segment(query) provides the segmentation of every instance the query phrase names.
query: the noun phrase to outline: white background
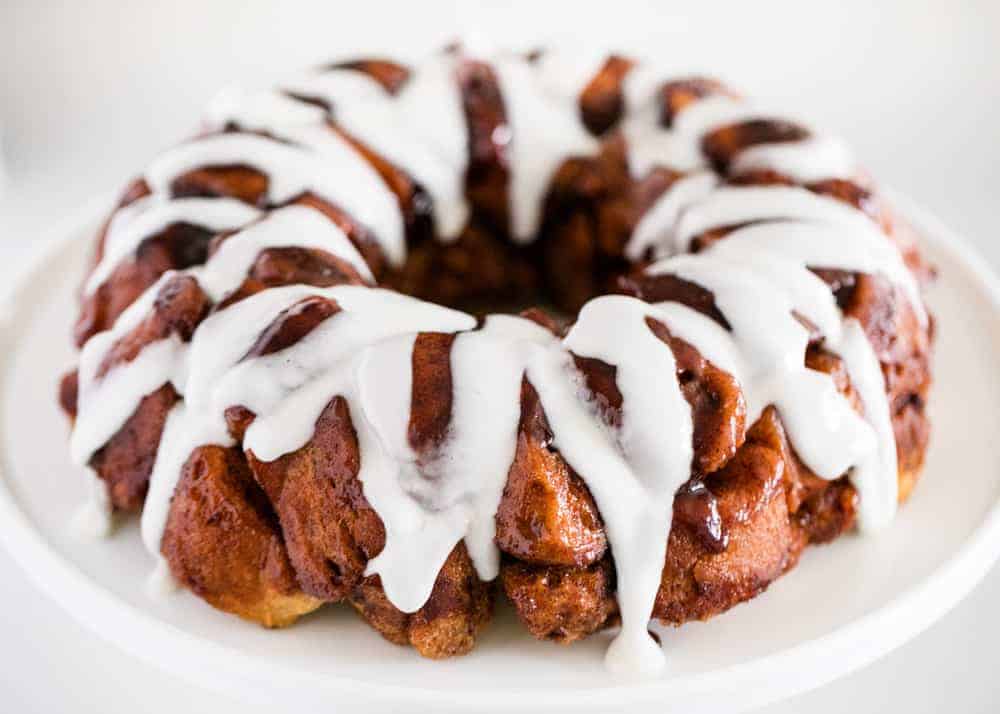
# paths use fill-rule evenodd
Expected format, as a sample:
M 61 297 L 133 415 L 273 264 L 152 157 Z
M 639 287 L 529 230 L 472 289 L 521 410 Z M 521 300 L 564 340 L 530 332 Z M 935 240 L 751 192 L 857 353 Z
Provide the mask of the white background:
M 718 75 L 773 104 L 787 106 L 846 137 L 876 176 L 927 206 L 976 245 L 995 267 L 1000 267 L 1000 239 L 995 221 L 1000 175 L 1000 2 L 841 2 L 639 3 L 616 0 L 557 2 L 378 2 L 268 3 L 177 0 L 170 2 L 0 2 L 0 282 L 43 245 L 48 229 L 92 197 L 120 187 L 156 153 L 196 128 L 199 109 L 217 88 L 231 81 L 262 82 L 293 69 L 356 52 L 415 57 L 460 35 L 505 46 L 595 43 Z M 0 709 L 11 712 L 236 712 L 258 714 L 256 709 L 182 683 L 130 659 L 86 631 L 30 587 L 6 553 L 0 552 Z M 1000 570 L 995 569 L 967 600 L 917 639 L 867 669 L 766 711 L 773 712 L 973 712 L 996 711 L 1000 684 L 996 663 L 1000 629 Z

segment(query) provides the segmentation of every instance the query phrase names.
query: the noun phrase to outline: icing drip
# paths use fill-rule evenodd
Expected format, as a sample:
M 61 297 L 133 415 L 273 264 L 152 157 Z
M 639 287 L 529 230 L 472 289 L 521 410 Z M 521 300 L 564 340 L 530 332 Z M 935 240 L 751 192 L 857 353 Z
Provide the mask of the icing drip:
M 92 469 L 87 467 L 87 498 L 74 514 L 71 524 L 71 530 L 78 537 L 88 539 L 94 539 L 106 537 L 111 534 L 113 523 L 112 515 L 113 509 L 107 489 L 104 483 Z
M 507 121 L 511 135 L 507 149 L 510 173 L 509 197 L 513 240 L 524 243 L 532 240 L 538 228 L 542 201 L 555 172 L 564 161 L 571 156 L 596 154 L 599 148 L 597 140 L 588 133 L 578 118 L 578 93 L 559 93 L 552 90 L 554 83 L 551 78 L 543 84 L 534 68 L 521 59 L 505 57 L 493 63 L 504 101 Z
M 711 130 L 746 121 L 769 118 L 772 114 L 749 102 L 721 94 L 712 94 L 693 102 L 680 111 L 669 128 L 661 126 L 657 91 L 664 80 L 647 68 L 638 66 L 625 77 L 622 90 L 629 111 L 622 123 L 622 131 L 627 140 L 629 168 L 634 177 L 641 177 L 659 165 L 682 171 L 693 171 L 708 166 L 700 148 L 702 139 Z M 835 178 L 850 178 L 858 173 L 854 158 L 843 142 L 837 138 L 821 134 L 796 141 L 759 144 L 747 147 L 736 154 L 729 171 L 735 175 L 758 169 L 770 169 L 803 183 Z
M 199 414 L 192 410 L 184 401 L 180 401 L 169 411 L 150 478 L 147 505 L 143 508 L 140 525 L 143 542 L 148 551 L 160 562 L 160 544 L 169 513 L 169 506 L 183 467 L 194 450 L 201 445 L 215 444 L 226 447 L 235 444 L 226 427 L 225 420 Z
M 460 482 L 475 477 L 478 483 L 466 484 L 473 510 L 465 535 L 465 544 L 481 579 L 490 581 L 499 574 L 499 551 L 494 543 L 496 513 L 516 449 L 517 431 L 521 408 L 520 391 L 527 361 L 538 346 L 550 346 L 557 340 L 547 331 L 529 320 L 501 315 L 491 315 L 480 330 L 459 334 L 452 348 L 451 361 L 453 384 L 452 422 L 446 442 L 436 466 L 447 482 Z M 489 380 L 481 379 L 485 371 L 491 375 Z
M 753 221 L 795 220 L 807 222 L 822 222 L 844 228 L 844 233 L 861 233 L 879 243 L 887 242 L 885 237 L 868 217 L 852 207 L 834 199 L 819 195 L 800 187 L 768 186 L 727 187 L 723 186 L 686 210 L 680 217 L 673 232 L 674 240 L 671 252 L 688 252 L 692 238 L 712 228 L 738 225 Z
M 615 444 L 591 414 L 581 409 L 579 402 L 566 388 L 566 380 L 557 380 L 545 371 L 554 368 L 552 359 L 528 370 L 555 433 L 555 443 L 570 464 L 583 476 L 604 518 L 609 543 L 615 558 L 622 629 L 608 651 L 606 661 L 613 671 L 654 671 L 662 666 L 662 654 L 646 631 L 660 582 L 671 523 L 674 492 L 689 478 L 693 452 L 691 412 L 674 377 L 676 370 L 673 352 L 648 329 L 644 318 L 652 312 L 649 305 L 633 298 L 609 296 L 587 302 L 564 343 L 576 355 L 596 358 L 616 367 L 616 379 L 625 407 Z
M 692 102 L 663 127 L 657 102 L 661 75 L 640 65 L 627 74 L 623 88 L 627 110 L 620 124 L 634 177 L 660 166 L 693 172 L 675 181 L 640 220 L 624 251 L 631 262 L 655 255 L 647 275 L 673 274 L 710 290 L 732 330 L 679 303 L 650 304 L 618 295 L 588 301 L 564 340 L 525 318 L 490 315 L 481 326 L 469 315 L 374 287 L 295 285 L 264 289 L 202 320 L 187 344 L 175 335 L 147 344 L 133 360 L 96 376 L 107 351 L 150 313 L 160 288 L 180 273 L 193 278 L 216 304 L 240 286 L 262 249 L 293 246 L 325 250 L 374 283 L 367 265 L 343 231 L 315 209 L 292 204 L 266 213 L 232 199 L 170 199 L 172 181 L 196 168 L 244 165 L 267 175 L 266 205 L 281 205 L 309 190 L 327 199 L 369 228 L 393 265 L 405 260 L 404 219 L 395 196 L 362 156 L 327 124 L 328 119 L 412 176 L 431 196 L 437 234 L 446 241 L 459 235 L 469 216 L 462 185 L 467 165 L 467 136 L 454 55 L 443 55 L 415 69 L 395 96 L 359 70 L 334 69 L 288 80 L 277 90 L 228 90 L 213 102 L 208 119 L 218 129 L 230 123 L 269 134 L 217 133 L 180 145 L 155 161 L 145 175 L 153 194 L 119 210 L 109 226 L 104 257 L 86 284 L 91 293 L 150 236 L 179 221 L 216 231 L 242 228 L 222 241 L 205 265 L 163 277 L 81 350 L 78 413 L 71 444 L 73 459 L 83 465 L 120 429 L 146 395 L 169 383 L 183 398 L 170 411 L 158 450 L 141 523 L 144 543 L 167 574 L 159 549 L 180 472 L 194 449 L 206 443 L 232 447 L 223 412 L 239 404 L 256 414 L 242 445 L 258 459 L 271 461 L 306 446 L 325 407 L 336 395 L 345 398 L 358 439 L 363 493 L 386 526 L 386 547 L 368 564 L 396 608 L 412 613 L 427 601 L 441 566 L 457 543 L 464 542 L 481 579 L 490 580 L 500 572 L 494 520 L 517 445 L 522 379 L 536 389 L 559 452 L 586 484 L 600 510 L 615 562 L 622 627 L 606 656 L 614 671 L 658 671 L 663 653 L 646 631 L 661 578 L 676 491 L 691 475 L 693 425 L 670 348 L 650 331 L 645 320 L 653 317 L 741 383 L 751 424 L 768 405 L 776 405 L 796 453 L 825 479 L 848 473 L 861 496 L 860 527 L 870 531 L 886 525 L 896 509 L 896 448 L 881 366 L 858 321 L 843 317 L 829 288 L 810 267 L 883 274 L 908 298 L 920 320 L 927 320 L 914 276 L 875 222 L 846 204 L 793 187 L 720 187 L 700 149 L 703 135 L 720 126 L 768 115 L 740 100 L 716 94 Z M 512 233 L 521 243 L 533 238 L 552 177 L 567 157 L 593 155 L 601 148 L 579 119 L 578 97 L 605 61 L 602 52 L 580 60 L 553 53 L 534 62 L 508 55 L 492 60 L 509 126 L 507 152 Z M 456 333 L 450 352 L 453 418 L 434 454 L 417 454 L 408 439 L 414 345 L 419 332 Z M 812 133 L 803 141 L 753 145 L 732 158 L 732 172 L 770 168 L 803 182 L 854 175 L 853 160 L 838 141 Z M 339 308 L 296 343 L 270 354 L 246 357 L 260 336 L 283 312 L 309 296 L 334 300 Z M 611 364 L 622 399 L 620 427 L 606 425 L 572 359 L 575 354 Z M 822 347 L 841 357 L 864 411 L 860 416 L 827 375 L 803 365 L 811 334 L 795 315 L 806 318 L 822 337 Z M 694 237 L 722 226 L 736 229 L 696 255 L 686 255 Z M 98 487 L 95 514 L 109 513 L 106 491 Z M 294 96 L 323 100 L 329 111 Z

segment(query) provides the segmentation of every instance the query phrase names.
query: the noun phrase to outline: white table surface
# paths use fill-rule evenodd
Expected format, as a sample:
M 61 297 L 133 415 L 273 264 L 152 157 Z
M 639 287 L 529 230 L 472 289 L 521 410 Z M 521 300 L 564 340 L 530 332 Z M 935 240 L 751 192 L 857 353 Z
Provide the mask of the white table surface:
M 259 81 L 332 57 L 374 50 L 402 57 L 417 55 L 461 34 L 516 48 L 586 41 L 665 59 L 682 68 L 714 72 L 766 100 L 798 111 L 846 137 L 877 177 L 926 205 L 975 244 L 994 266 L 1000 267 L 1000 238 L 994 221 L 1000 178 L 1000 2 L 782 3 L 687 4 L 614 2 L 543 3 L 433 2 L 273 3 L 235 2 L 65 2 L 0 0 L 0 263 L 0 280 L 15 270 L 46 241 L 46 229 L 94 196 L 117 188 L 159 150 L 192 131 L 200 108 L 215 89 L 232 80 Z M 29 585 L 9 556 L 0 550 L 0 712 L 236 712 L 257 714 L 254 707 L 193 687 L 127 657 L 81 627 Z M 1000 631 L 1000 569 L 995 568 L 971 596 L 915 640 L 866 669 L 767 710 L 771 712 L 940 712 L 996 712 L 1000 685 L 995 663 Z

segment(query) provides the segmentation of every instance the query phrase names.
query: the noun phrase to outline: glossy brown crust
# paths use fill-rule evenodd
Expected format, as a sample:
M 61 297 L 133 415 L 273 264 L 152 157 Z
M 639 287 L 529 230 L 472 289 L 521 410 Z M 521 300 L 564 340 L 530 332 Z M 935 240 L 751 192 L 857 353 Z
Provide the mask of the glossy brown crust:
M 669 346 L 675 358 L 677 375 L 683 395 L 690 406 L 692 416 L 694 456 L 691 467 L 695 478 L 715 472 L 731 460 L 744 441 L 746 432 L 746 405 L 744 396 L 736 379 L 707 360 L 692 345 L 672 335 L 663 323 L 647 317 L 647 325 L 653 334 Z
M 521 414 L 516 452 L 496 516 L 497 529 L 496 542 L 501 550 L 514 558 L 535 564 L 566 566 L 588 566 L 600 558 L 607 552 L 607 541 L 599 511 L 584 483 L 550 446 L 553 437 L 536 391 L 525 378 L 521 391 Z
M 303 299 L 286 309 L 263 331 L 242 360 L 275 353 L 294 345 L 318 327 L 321 323 L 339 312 L 341 307 L 335 301 L 318 296 L 311 296 Z
M 506 155 L 506 148 L 511 134 L 506 121 L 505 109 L 496 75 L 488 64 L 472 60 L 460 64 L 458 76 L 468 132 L 468 166 L 465 179 L 466 195 L 476 214 L 494 231 L 506 236 L 509 227 L 507 211 L 507 183 L 509 178 Z
M 196 279 L 188 276 L 177 276 L 171 278 L 159 289 L 151 313 L 134 328 L 116 341 L 110 348 L 98 367 L 96 377 L 103 377 L 113 366 L 132 361 L 146 345 L 173 335 L 185 342 L 190 340 L 195 328 L 209 312 L 211 301 L 200 287 Z
M 661 103 L 661 124 L 666 127 L 671 127 L 675 118 L 684 108 L 700 99 L 713 95 L 736 97 L 735 93 L 723 84 L 715 79 L 695 76 L 666 82 L 660 89 Z
M 419 333 L 414 343 L 411 361 L 412 385 L 410 399 L 410 416 L 408 426 L 408 440 L 411 446 L 424 461 L 432 461 L 437 449 L 446 438 L 452 415 L 452 399 L 453 389 L 450 362 L 450 351 L 456 337 L 455 333 Z
M 754 119 L 727 126 L 711 131 L 702 138 L 702 150 L 719 172 L 727 172 L 729 164 L 739 151 L 756 145 L 800 141 L 807 138 L 810 134 L 805 129 L 791 122 L 774 119 Z
M 567 644 L 619 622 L 617 602 L 615 598 L 615 576 L 613 564 L 609 557 L 584 567 L 569 567 L 554 565 L 533 565 L 513 560 L 504 563 L 500 578 L 504 593 L 514 605 L 521 623 L 536 638 Z
M 634 65 L 634 61 L 613 54 L 583 90 L 579 99 L 581 120 L 589 131 L 595 135 L 602 135 L 613 127 L 624 114 L 625 105 L 622 87 L 624 79 Z
M 381 84 L 386 91 L 395 94 L 403 85 L 409 77 L 410 71 L 404 66 L 392 60 L 377 58 L 364 59 L 344 62 L 327 65 L 331 69 L 352 69 L 366 74 Z
M 495 584 L 481 582 L 462 543 L 452 551 L 426 604 L 415 613 L 402 613 L 387 600 L 378 576 L 365 576 L 366 564 L 385 547 L 385 527 L 365 498 L 359 479 L 360 453 L 348 403 L 334 396 L 317 420 L 312 438 L 301 449 L 268 463 L 237 448 L 201 447 L 190 456 L 174 499 L 162 548 L 175 576 L 214 606 L 270 626 L 284 625 L 323 603 L 347 601 L 389 641 L 412 645 L 424 656 L 439 658 L 467 652 L 490 617 L 496 590 L 502 591 L 535 637 L 568 643 L 618 622 L 614 563 L 598 508 L 585 483 L 559 454 L 535 388 L 523 379 L 516 450 L 496 516 L 496 542 L 502 553 L 501 576 Z M 513 245 L 508 236 L 506 147 L 510 137 L 496 76 L 484 62 L 462 61 L 457 74 L 467 122 L 470 162 L 465 184 L 472 211 L 469 224 L 451 244 L 432 237 L 426 194 L 410 176 L 338 128 L 334 106 L 329 127 L 353 143 L 396 195 L 407 223 L 408 261 L 401 268 L 390 268 L 369 231 L 336 206 L 310 193 L 291 202 L 315 208 L 346 232 L 383 286 L 482 314 L 541 300 L 570 315 L 592 296 L 612 290 L 648 301 L 676 300 L 730 328 L 707 289 L 670 275 L 648 276 L 624 259 L 625 244 L 644 213 L 682 174 L 660 167 L 638 178 L 629 174 L 624 140 L 613 128 L 622 113 L 622 83 L 632 65 L 626 58 L 611 57 L 580 96 L 581 119 L 603 142 L 598 156 L 566 160 L 549 187 L 539 239 L 528 247 Z M 694 417 L 693 477 L 678 492 L 654 616 L 671 625 L 709 617 L 755 596 L 796 563 L 805 545 L 833 540 L 855 524 L 858 497 L 845 477 L 829 482 L 810 472 L 794 453 L 773 406 L 751 425 L 736 381 L 652 318 L 646 326 L 674 352 L 679 382 Z M 886 377 L 899 458 L 900 499 L 907 497 L 921 468 L 929 434 L 926 412 L 932 330 L 921 328 L 903 295 L 882 278 L 810 266 L 828 284 L 846 314 L 859 320 L 875 348 Z M 266 287 L 296 283 L 322 286 L 366 283 L 352 266 L 323 251 L 279 247 L 261 252 L 239 289 L 213 307 L 190 281 L 168 283 L 151 316 L 114 346 L 102 369 L 133 358 L 144 344 L 173 333 L 187 340 L 200 319 Z M 204 261 L 227 236 L 211 239 L 199 227 L 179 224 L 145 240 L 131 265 L 123 265 L 83 305 L 76 335 L 82 340 L 108 326 L 132 299 L 167 270 Z M 119 509 L 139 508 L 166 416 L 178 398 L 168 384 L 146 397 L 130 420 L 91 460 Z M 413 348 L 410 439 L 423 467 L 432 471 L 437 448 L 447 436 L 451 413 L 450 334 L 420 333 Z M 721 127 L 704 138 L 703 150 L 726 182 L 742 185 L 796 184 L 771 170 L 730 174 L 731 159 L 748 145 L 803 139 L 805 130 L 788 122 L 763 119 Z M 921 281 L 934 272 L 921 259 L 910 230 L 882 201 L 864 176 L 813 183 L 804 188 L 858 207 L 887 232 Z M 210 166 L 192 171 L 173 182 L 175 196 L 228 196 L 267 210 L 267 177 L 248 166 Z M 288 309 L 266 330 L 246 356 L 279 353 L 339 312 L 336 302 L 315 296 Z M 575 361 L 600 413 L 611 426 L 620 422 L 622 401 L 611 365 L 578 356 Z M 685 106 L 703 96 L 733 93 L 715 80 L 694 77 L 664 84 L 660 91 L 661 122 L 668 127 Z M 830 374 L 838 388 L 861 410 L 842 363 L 815 339 L 805 355 L 806 366 Z M 405 68 L 382 59 L 343 64 L 367 73 L 393 93 L 408 79 Z M 255 415 L 242 405 L 230 405 L 224 416 L 238 446 Z M 77 384 L 73 373 L 60 384 L 60 401 L 70 415 L 75 411 Z M 695 251 L 723 239 L 736 226 L 725 226 L 694 238 Z M 554 332 L 567 322 L 535 309 L 525 315 Z M 122 205 L 149 193 L 139 180 L 128 187 Z

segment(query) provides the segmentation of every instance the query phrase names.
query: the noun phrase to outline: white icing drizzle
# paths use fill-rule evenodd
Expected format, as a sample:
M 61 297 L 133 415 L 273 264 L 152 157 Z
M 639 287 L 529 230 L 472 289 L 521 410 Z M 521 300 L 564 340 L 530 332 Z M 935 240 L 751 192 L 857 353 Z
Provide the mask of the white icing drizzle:
M 92 271 L 85 284 L 84 293 L 89 295 L 105 282 L 117 266 L 124 260 L 131 257 L 142 241 L 177 223 L 188 223 L 216 232 L 238 228 L 259 217 L 260 211 L 234 199 L 218 198 L 214 199 L 192 198 L 161 200 L 159 194 L 138 199 L 116 211 L 109 224 L 105 238 L 102 258 Z
M 468 204 L 465 198 L 463 182 L 467 160 L 465 121 L 457 83 L 454 78 L 455 59 L 445 55 L 428 63 L 393 96 L 371 77 L 360 70 L 341 68 L 311 73 L 282 82 L 280 89 L 251 91 L 230 87 L 215 98 L 208 111 L 208 121 L 219 128 L 232 121 L 245 129 L 262 130 L 281 136 L 291 129 L 321 123 L 328 113 L 322 108 L 296 99 L 285 92 L 322 101 L 330 107 L 336 123 L 349 134 L 414 177 L 431 197 L 436 233 L 446 240 L 456 238 L 468 220 Z
M 504 102 L 505 113 L 511 136 L 507 148 L 510 173 L 509 197 L 512 238 L 519 243 L 531 242 L 538 228 L 542 202 L 556 170 L 570 156 L 592 155 L 597 153 L 600 144 L 579 121 L 578 94 L 562 94 L 549 90 L 554 83 L 550 78 L 543 84 L 536 69 L 520 58 L 504 57 L 492 63 Z
M 753 221 L 796 220 L 810 222 L 820 222 L 843 228 L 845 233 L 861 233 L 879 243 L 885 243 L 886 239 L 871 219 L 856 209 L 836 199 L 819 195 L 800 187 L 776 186 L 750 186 L 742 187 L 722 186 L 685 211 L 674 228 L 672 252 L 683 253 L 689 251 L 692 238 L 712 228 L 734 226 Z
M 651 313 L 651 306 L 635 298 L 608 296 L 588 301 L 564 343 L 576 355 L 596 358 L 616 367 L 616 381 L 623 398 L 622 426 L 615 442 L 566 387 L 566 381 L 555 378 L 552 360 L 529 367 L 528 376 L 536 386 L 555 435 L 555 444 L 571 465 L 583 476 L 602 514 L 619 581 L 618 599 L 622 620 L 622 630 L 608 650 L 606 660 L 611 671 L 655 671 L 662 667 L 663 653 L 646 632 L 661 577 L 671 523 L 674 493 L 689 477 L 693 452 L 691 412 L 675 377 L 675 362 L 671 350 L 648 329 L 644 318 Z
M 463 185 L 466 162 L 464 116 L 457 85 L 447 67 L 441 67 L 438 71 L 420 72 L 416 81 L 405 83 L 398 97 L 391 96 L 373 79 L 357 70 L 341 69 L 311 75 L 288 85 L 294 92 L 324 100 L 331 106 L 336 122 L 350 134 L 413 176 L 430 195 L 437 234 L 446 239 L 456 238 L 468 220 L 468 208 Z M 427 131 L 437 122 L 443 126 L 432 132 Z M 448 129 L 447 138 L 440 129 Z
M 624 79 L 622 90 L 628 111 L 622 123 L 622 130 L 628 142 L 628 160 L 631 173 L 637 178 L 660 166 L 682 171 L 694 171 L 707 165 L 701 150 L 701 139 L 716 128 L 749 120 L 770 118 L 775 115 L 750 102 L 723 94 L 712 94 L 693 102 L 676 115 L 670 128 L 661 126 L 657 91 L 664 81 L 660 74 L 641 66 L 630 71 Z M 825 134 L 810 133 L 805 139 L 753 145 L 738 152 L 731 163 L 730 172 L 735 175 L 758 169 L 771 169 L 803 183 L 835 178 L 851 178 L 858 173 L 853 155 L 842 140 Z M 806 129 L 805 122 L 797 121 Z
M 748 102 L 723 95 L 710 95 L 690 104 L 674 118 L 672 128 L 660 126 L 661 107 L 656 103 L 656 96 L 647 94 L 646 88 L 630 89 L 631 77 L 642 77 L 631 72 L 626 76 L 623 92 L 627 100 L 640 102 L 629 106 L 629 110 L 622 124 L 622 131 L 627 140 L 629 169 L 633 177 L 642 177 L 655 167 L 666 167 L 681 171 L 693 171 L 708 166 L 701 149 L 701 138 L 714 129 L 733 123 L 762 117 L 761 110 Z M 646 79 L 632 81 L 642 81 L 645 86 Z
M 321 124 L 286 129 L 281 136 L 294 144 L 252 134 L 225 134 L 211 135 L 184 143 L 163 154 L 152 163 L 146 174 L 147 181 L 155 193 L 169 194 L 170 182 L 189 171 L 204 167 L 242 165 L 254 167 L 268 175 L 267 198 L 270 204 L 281 204 L 307 191 L 312 191 L 336 204 L 372 231 L 389 260 L 394 264 L 401 264 L 405 257 L 403 218 L 397 201 L 375 171 L 343 138 Z
M 91 467 L 85 468 L 87 479 L 87 497 L 74 514 L 70 526 L 71 530 L 77 537 L 85 539 L 97 539 L 106 537 L 111 534 L 113 526 L 113 510 L 109 494 L 105 484 Z
M 78 413 L 71 440 L 71 455 L 76 463 L 83 464 L 118 431 L 145 396 L 168 382 L 178 388 L 187 374 L 186 347 L 175 335 L 149 344 L 130 362 L 114 367 L 102 378 L 97 377 L 98 367 L 111 346 L 137 326 L 150 311 L 160 289 L 168 280 L 180 273 L 170 272 L 162 277 L 120 316 L 111 330 L 97 334 L 86 343 L 80 355 Z M 370 277 L 366 264 L 340 229 L 314 209 L 303 206 L 289 206 L 272 212 L 259 222 L 229 237 L 205 265 L 184 272 L 198 280 L 202 288 L 216 302 L 241 284 L 256 256 L 265 248 L 292 245 L 321 248 L 350 262 L 363 276 Z M 254 334 L 254 340 L 268 322 L 251 326 L 245 322 L 240 323 Z M 229 341 L 201 359 L 198 365 L 220 353 L 222 346 L 231 347 L 236 343 Z M 237 315 L 239 303 L 226 314 Z M 281 294 L 271 290 L 263 293 L 277 297 Z M 242 349 L 244 354 L 252 340 Z
M 736 237 L 750 238 L 763 251 L 776 255 L 793 255 L 802 252 L 810 267 L 842 269 L 868 273 L 882 273 L 905 292 L 920 323 L 927 324 L 927 317 L 917 280 L 905 264 L 898 250 L 874 222 L 861 212 L 838 200 L 816 194 L 799 187 L 771 186 L 721 187 L 699 202 L 690 206 L 681 216 L 673 233 L 674 252 L 687 252 L 693 238 L 711 228 L 730 227 L 752 222 L 764 222 L 735 231 L 718 244 L 728 251 L 736 250 Z
M 859 522 L 863 528 L 877 529 L 890 522 L 896 510 L 896 452 L 881 369 L 871 347 L 856 322 L 843 320 L 830 289 L 807 267 L 834 265 L 841 269 L 884 274 L 895 279 L 899 255 L 884 236 L 855 241 L 851 231 L 832 230 L 825 224 L 792 223 L 756 224 L 734 232 L 696 256 L 681 256 L 656 263 L 649 269 L 652 274 L 673 273 L 713 291 L 716 304 L 732 327 L 733 349 L 719 349 L 719 332 L 704 337 L 697 328 L 699 322 L 691 319 L 678 335 L 696 346 L 709 359 L 738 378 L 747 399 L 748 422 L 752 423 L 769 403 L 776 405 L 798 454 L 816 474 L 833 479 L 855 466 L 852 477 L 859 490 L 872 495 L 860 505 Z M 841 356 L 864 406 L 866 420 L 862 420 L 838 391 L 829 376 L 806 368 L 801 361 L 810 337 L 807 330 L 793 315 L 793 311 L 808 319 L 824 337 L 823 347 Z M 884 253 L 873 248 L 873 243 L 890 246 Z
M 228 406 L 243 405 L 258 416 L 245 435 L 244 447 L 268 461 L 301 447 L 311 437 L 315 422 L 330 399 L 342 392 L 369 405 L 364 417 L 382 425 L 386 414 L 408 420 L 409 388 L 395 380 L 403 373 L 409 374 L 409 352 L 405 368 L 379 374 L 378 392 L 396 409 L 377 409 L 386 402 L 371 402 L 371 391 L 365 391 L 366 380 L 351 381 L 356 370 L 363 370 L 365 355 L 380 354 L 397 334 L 413 338 L 412 327 L 415 323 L 430 330 L 453 331 L 472 328 L 476 322 L 467 315 L 387 291 L 350 286 L 321 289 L 289 285 L 255 294 L 209 317 L 198 328 L 189 347 L 190 371 L 178 391 L 186 395 L 188 408 L 184 415 L 179 443 L 229 443 L 211 438 L 225 431 L 224 411 Z M 343 308 L 293 346 L 273 354 L 242 360 L 262 330 L 284 310 L 311 294 L 335 300 Z M 180 474 L 171 461 L 161 471 L 159 454 L 149 489 L 161 473 L 168 485 L 155 492 L 160 498 L 148 498 L 143 514 L 143 536 L 151 552 L 156 553 L 169 508 L 169 497 Z M 365 457 L 360 477 L 366 485 L 366 496 L 378 510 L 377 497 L 367 483 L 388 483 L 391 476 L 378 469 L 370 448 L 361 447 Z M 398 464 L 409 448 L 396 430 L 381 442 L 393 445 L 392 456 L 385 464 Z M 389 530 L 392 519 L 387 501 L 379 511 Z M 431 586 L 443 559 L 429 573 Z M 355 421 L 359 433 L 367 422 Z M 386 588 L 395 579 L 386 575 Z
M 366 280 L 375 282 L 366 262 L 347 236 L 338 226 L 314 208 L 303 205 L 290 205 L 271 212 L 262 220 L 224 240 L 203 269 L 195 271 L 204 290 L 215 300 L 219 300 L 235 287 L 234 283 L 246 275 L 259 253 L 267 248 L 289 246 L 320 249 L 348 263 Z
M 159 289 L 172 274 L 168 272 L 119 316 L 113 328 L 93 336 L 81 350 L 78 368 L 78 394 L 77 413 L 70 443 L 71 457 L 75 464 L 84 465 L 88 463 L 92 455 L 118 431 L 135 410 L 143 397 L 171 380 L 181 344 L 175 337 L 150 343 L 132 361 L 114 368 L 101 378 L 96 377 L 100 364 L 112 346 L 141 322 L 151 310 Z
M 82 465 L 124 425 L 143 397 L 169 382 L 183 398 L 170 411 L 159 447 L 141 523 L 144 543 L 167 574 L 159 550 L 182 465 L 201 444 L 233 445 L 223 414 L 229 406 L 242 405 L 256 414 L 242 446 L 266 462 L 306 446 L 325 407 L 335 395 L 345 398 L 362 452 L 359 476 L 366 497 L 386 526 L 386 548 L 368 564 L 397 608 L 412 613 L 427 601 L 440 568 L 456 544 L 463 541 L 482 580 L 499 572 L 494 518 L 516 449 L 522 379 L 527 378 L 539 394 L 558 451 L 586 483 L 601 512 L 615 562 L 622 627 L 605 657 L 612 670 L 652 672 L 663 666 L 662 651 L 645 632 L 661 579 L 676 489 L 689 478 L 693 450 L 691 413 L 678 385 L 673 354 L 648 328 L 645 318 L 654 317 L 741 383 L 751 423 L 770 404 L 776 405 L 797 454 L 820 476 L 833 479 L 848 472 L 861 497 L 860 526 L 867 531 L 883 527 L 896 511 L 896 450 L 882 369 L 859 323 L 843 317 L 829 288 L 808 268 L 818 267 L 884 274 L 908 297 L 920 319 L 927 320 L 915 280 L 895 247 L 872 220 L 845 204 L 792 187 L 719 187 L 701 152 L 701 138 L 715 127 L 766 115 L 745 102 L 716 94 L 692 103 L 664 129 L 655 100 L 661 77 L 641 65 L 628 73 L 623 88 L 628 112 L 621 122 L 631 174 L 641 176 L 657 165 L 695 172 L 676 181 L 642 217 L 624 250 L 630 260 L 688 252 L 692 238 L 711 228 L 743 226 L 698 254 L 660 259 L 647 272 L 676 274 L 712 291 L 731 331 L 684 305 L 606 295 L 588 302 L 563 341 L 526 318 L 492 315 L 479 328 L 469 315 L 374 287 L 293 285 L 265 290 L 209 315 L 186 344 L 174 336 L 148 344 L 132 361 L 95 376 L 110 347 L 148 315 L 168 273 L 122 314 L 111 329 L 87 341 L 80 358 L 78 414 L 71 445 L 74 460 Z M 467 164 L 465 121 L 455 75 L 458 58 L 444 54 L 417 68 L 395 97 L 362 72 L 344 69 L 319 72 L 281 84 L 281 90 L 228 90 L 209 109 L 210 123 L 266 130 L 277 139 L 250 134 L 214 134 L 178 146 L 153 163 L 145 175 L 154 195 L 119 210 L 111 224 L 104 258 L 86 284 L 92 291 L 148 236 L 179 220 L 217 231 L 246 226 L 226 239 L 204 266 L 186 270 L 216 303 L 240 285 L 261 249 L 285 246 L 320 248 L 352 264 L 368 282 L 372 274 L 344 232 L 313 208 L 287 205 L 260 218 L 257 210 L 230 199 L 169 199 L 171 181 L 192 168 L 247 164 L 268 175 L 267 203 L 281 204 L 308 190 L 328 199 L 372 230 L 390 261 L 399 266 L 405 258 L 402 212 L 393 194 L 354 148 L 324 124 L 328 118 L 414 177 L 432 196 L 436 230 L 445 241 L 458 235 L 469 214 L 461 186 Z M 532 239 L 552 176 L 567 157 L 594 155 L 600 146 L 580 122 L 578 98 L 606 58 L 598 51 L 579 61 L 552 53 L 533 63 L 507 54 L 493 60 L 510 130 L 507 153 L 512 234 L 518 242 Z M 457 333 L 451 350 L 452 422 L 434 454 L 416 454 L 408 438 L 414 343 L 421 331 Z M 803 182 L 854 175 L 853 161 L 838 141 L 813 134 L 804 141 L 753 146 L 734 157 L 733 172 L 770 167 Z M 334 300 L 341 308 L 296 343 L 273 354 L 245 358 L 263 330 L 288 309 L 312 295 Z M 619 429 L 606 425 L 572 360 L 574 354 L 612 364 L 623 400 Z M 804 316 L 823 335 L 823 347 L 842 357 L 864 412 L 859 416 L 827 375 L 803 366 L 809 333 L 793 314 Z M 324 100 L 332 112 L 290 97 L 284 91 Z
M 625 254 L 628 259 L 634 262 L 643 258 L 651 248 L 660 253 L 662 246 L 667 245 L 678 218 L 688 206 L 705 197 L 718 185 L 718 178 L 713 172 L 699 171 L 679 179 L 672 184 L 643 215 L 633 231 L 625 248 Z
M 828 135 L 819 135 L 796 141 L 762 144 L 746 148 L 737 154 L 730 167 L 730 171 L 735 175 L 758 169 L 770 169 L 801 183 L 806 183 L 835 178 L 849 179 L 857 174 L 857 167 L 853 155 L 842 140 Z
M 299 101 L 277 90 L 265 89 L 254 89 L 237 85 L 233 85 L 223 89 L 215 95 L 206 109 L 204 118 L 211 127 L 222 128 L 229 123 L 233 123 L 244 129 L 265 131 L 273 129 L 321 123 L 327 117 L 327 112 L 321 107 L 305 102 Z

